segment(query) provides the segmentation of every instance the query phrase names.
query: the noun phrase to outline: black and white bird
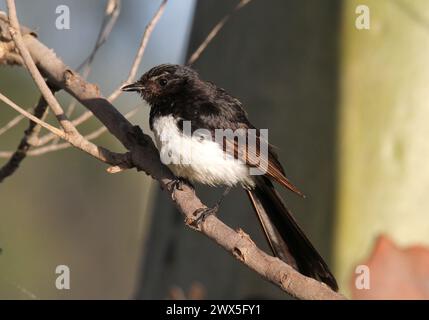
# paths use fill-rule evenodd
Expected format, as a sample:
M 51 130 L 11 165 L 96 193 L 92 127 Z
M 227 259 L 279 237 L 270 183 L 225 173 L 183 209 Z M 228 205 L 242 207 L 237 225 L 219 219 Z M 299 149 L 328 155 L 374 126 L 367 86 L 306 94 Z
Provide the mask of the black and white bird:
M 201 79 L 196 71 L 188 67 L 178 65 L 164 64 L 155 67 L 144 74 L 137 82 L 123 87 L 122 91 L 137 91 L 150 107 L 150 127 L 153 132 L 161 157 L 177 177 L 193 182 L 214 186 L 242 186 L 248 195 L 254 208 L 274 254 L 295 268 L 303 274 L 324 282 L 334 290 L 338 289 L 336 281 L 327 265 L 300 228 L 274 188 L 272 180 L 298 194 L 303 195 L 286 177 L 282 166 L 270 145 L 266 153 L 262 152 L 262 145 L 265 141 L 261 137 L 260 131 L 250 123 L 240 101 L 212 83 Z M 256 132 L 254 136 L 257 148 L 251 148 L 246 144 L 238 143 L 236 138 L 223 137 L 219 142 L 215 137 L 216 130 L 229 130 L 235 131 L 246 130 Z M 265 169 L 264 174 L 253 175 L 250 170 L 262 164 Z M 208 133 L 212 139 L 194 133 L 201 130 Z M 183 130 L 187 125 L 190 130 Z

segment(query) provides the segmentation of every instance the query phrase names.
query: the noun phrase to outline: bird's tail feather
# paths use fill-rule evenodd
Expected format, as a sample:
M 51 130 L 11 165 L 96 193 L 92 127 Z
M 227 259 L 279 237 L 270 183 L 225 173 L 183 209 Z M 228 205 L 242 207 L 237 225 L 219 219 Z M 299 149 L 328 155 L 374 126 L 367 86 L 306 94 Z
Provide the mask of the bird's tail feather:
M 274 254 L 282 260 L 291 265 L 303 274 L 323 282 L 330 286 L 333 290 L 337 291 L 338 287 L 335 279 L 327 265 L 300 228 L 294 218 L 286 207 L 269 179 L 265 177 L 256 177 L 256 187 L 251 190 L 246 190 L 261 223 L 268 241 L 272 249 Z

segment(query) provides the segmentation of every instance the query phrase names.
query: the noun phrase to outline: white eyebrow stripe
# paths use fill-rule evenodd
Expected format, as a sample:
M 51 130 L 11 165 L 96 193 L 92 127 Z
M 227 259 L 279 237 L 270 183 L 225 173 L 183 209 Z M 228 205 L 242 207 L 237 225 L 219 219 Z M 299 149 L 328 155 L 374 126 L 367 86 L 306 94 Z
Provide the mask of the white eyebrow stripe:
M 169 74 L 169 73 L 165 71 L 165 72 L 162 73 L 162 74 L 155 76 L 151 77 L 150 80 L 155 80 L 165 75 Z

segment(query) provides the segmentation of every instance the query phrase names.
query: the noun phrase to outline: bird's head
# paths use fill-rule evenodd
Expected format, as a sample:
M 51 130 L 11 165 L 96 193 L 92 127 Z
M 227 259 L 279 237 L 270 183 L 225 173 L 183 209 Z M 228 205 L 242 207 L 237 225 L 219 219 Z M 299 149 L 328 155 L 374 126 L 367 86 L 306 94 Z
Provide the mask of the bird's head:
M 193 70 L 185 66 L 169 64 L 162 64 L 151 69 L 141 76 L 139 80 L 131 84 L 121 87 L 122 91 L 132 92 L 134 91 L 139 93 L 145 101 L 146 100 L 150 105 L 168 101 L 175 98 L 179 94 L 185 91 L 187 87 L 193 80 L 198 78 L 198 74 Z

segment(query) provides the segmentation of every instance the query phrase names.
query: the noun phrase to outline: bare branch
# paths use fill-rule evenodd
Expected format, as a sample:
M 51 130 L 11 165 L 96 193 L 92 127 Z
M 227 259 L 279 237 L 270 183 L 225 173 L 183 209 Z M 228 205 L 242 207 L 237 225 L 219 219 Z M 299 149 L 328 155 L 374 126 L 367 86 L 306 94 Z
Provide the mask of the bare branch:
M 127 79 L 111 93 L 108 99 L 110 102 L 114 102 L 121 94 L 121 87 L 126 84 L 131 83 L 134 79 L 136 75 L 138 68 L 139 67 L 148 43 L 154 29 L 156 25 L 160 19 L 165 9 L 168 0 L 163 0 L 158 9 L 154 15 L 146 26 L 138 49 Z M 74 126 L 77 126 L 85 122 L 93 116 L 92 111 L 88 111 L 83 113 L 73 121 Z M 51 140 L 55 138 L 51 133 L 40 139 L 40 144 L 42 145 Z
M 0 129 L 0 135 L 4 134 L 6 132 L 18 124 L 21 120 L 25 118 L 25 116 L 21 115 L 18 115 L 11 120 L 5 125 L 1 128 Z M 29 111 L 28 109 L 27 111 Z
M 95 146 L 96 150 L 89 148 L 87 144 L 81 143 L 76 143 L 76 137 L 69 135 L 65 132 L 47 123 L 35 116 L 25 110 L 17 105 L 7 97 L 0 93 L 0 100 L 7 104 L 21 114 L 29 119 L 33 122 L 48 130 L 57 136 L 67 141 L 72 145 L 77 148 L 88 153 L 99 160 L 109 164 L 116 165 L 123 165 L 130 162 L 127 154 L 123 154 L 115 153 L 101 147 Z M 0 152 L 0 158 L 7 158 L 11 157 L 15 153 L 8 151 Z M 31 155 L 32 153 L 30 150 L 27 154 Z
M 121 7 L 121 0 L 108 0 L 106 4 L 105 13 L 95 45 L 91 53 L 77 69 L 78 71 L 82 71 L 82 77 L 86 80 L 91 71 L 92 63 L 99 49 L 104 45 L 108 38 L 119 16 Z M 77 100 L 72 99 L 66 110 L 66 116 L 70 118 L 77 104 Z M 51 135 L 48 141 L 53 140 L 53 144 L 58 143 L 58 137 Z
M 64 139 L 66 138 L 65 132 L 43 121 L 30 113 L 17 105 L 12 101 L 1 93 L 0 94 L 0 100 L 7 104 L 18 112 L 24 116 L 29 119 L 60 137 Z
M 148 43 L 154 29 L 156 25 L 160 19 L 165 9 L 168 0 L 162 0 L 161 4 L 155 14 L 146 26 L 145 30 L 142 37 L 141 42 L 130 70 L 127 80 L 123 83 L 109 96 L 108 100 L 112 102 L 120 95 L 122 91 L 120 89 L 123 85 L 131 83 L 134 80 Z
M 87 120 L 93 116 L 92 112 L 88 111 L 85 111 L 82 115 L 71 121 L 72 125 L 76 127 L 83 123 L 83 122 Z M 36 145 L 38 146 L 42 146 L 51 141 L 55 139 L 56 137 L 55 135 L 51 133 L 48 133 L 43 136 L 39 138 Z
M 7 0 L 7 4 L 10 24 L 9 32 L 15 43 L 27 68 L 36 84 L 40 90 L 44 98 L 57 118 L 64 130 L 64 132 L 57 132 L 60 137 L 66 140 L 74 146 L 86 152 L 96 158 L 104 162 L 115 165 L 128 160 L 128 158 L 124 155 L 118 154 L 111 152 L 106 149 L 99 147 L 85 139 L 82 136 L 68 119 L 65 115 L 63 110 L 56 99 L 40 73 L 34 61 L 24 43 L 21 33 L 14 0 Z M 31 115 L 32 116 L 31 120 L 42 123 L 38 119 Z M 55 128 L 51 126 L 51 129 L 59 130 Z M 22 113 L 26 111 L 21 109 Z
M 66 133 L 71 134 L 76 133 L 76 129 L 65 116 L 61 106 L 59 104 L 48 86 L 38 70 L 27 49 L 24 44 L 20 31 L 18 19 L 17 17 L 15 4 L 14 0 L 7 0 L 7 7 L 8 7 L 10 26 L 9 31 L 18 49 L 29 72 L 39 89 L 60 123 Z
M 251 0 L 240 0 L 240 1 L 232 11 L 221 19 L 213 28 L 204 40 L 200 45 L 194 52 L 189 59 L 187 63 L 187 65 L 191 65 L 195 63 L 196 59 L 197 61 L 201 55 L 205 50 L 207 47 L 217 35 L 227 22 L 233 14 L 248 4 Z
M 40 130 L 41 126 L 35 122 L 30 121 L 29 125 L 15 152 L 13 154 L 9 160 L 0 170 L 0 183 L 7 177 L 13 174 L 18 168 L 20 164 L 26 156 L 28 151 L 32 145 L 32 141 L 38 134 Z M 34 116 L 42 121 L 47 113 L 47 104 L 45 100 L 41 97 L 38 103 L 34 108 Z
M 101 27 L 94 47 L 91 53 L 77 69 L 79 71 L 83 70 L 82 73 L 84 78 L 88 75 L 89 71 L 85 71 L 85 69 L 90 69 L 89 67 L 94 59 L 97 52 L 104 44 L 107 40 L 119 16 L 121 7 L 121 0 L 110 0 L 106 3 L 105 14 Z
M 66 142 L 64 143 L 52 144 L 47 146 L 35 148 L 27 153 L 28 156 L 39 156 L 47 153 L 66 149 L 72 147 L 72 145 Z M 90 141 L 95 139 L 99 137 L 106 132 L 107 132 L 107 128 L 104 126 L 102 126 L 87 135 L 84 135 L 84 138 Z M 125 118 L 129 119 L 137 113 L 138 109 L 134 109 L 125 115 Z M 1 158 L 9 153 L 4 152 L 2 154 L 0 151 L 0 158 Z M 39 145 L 37 141 L 34 141 L 35 145 Z
M 0 158 L 10 158 L 13 154 L 13 152 L 11 151 L 0 151 Z

